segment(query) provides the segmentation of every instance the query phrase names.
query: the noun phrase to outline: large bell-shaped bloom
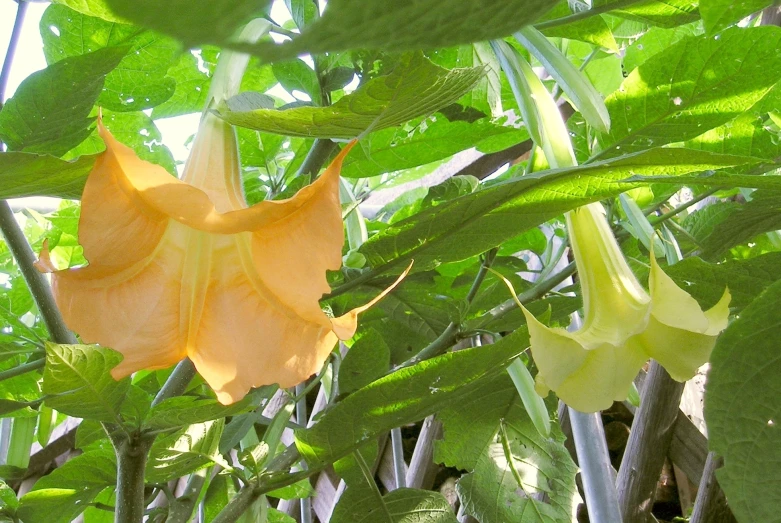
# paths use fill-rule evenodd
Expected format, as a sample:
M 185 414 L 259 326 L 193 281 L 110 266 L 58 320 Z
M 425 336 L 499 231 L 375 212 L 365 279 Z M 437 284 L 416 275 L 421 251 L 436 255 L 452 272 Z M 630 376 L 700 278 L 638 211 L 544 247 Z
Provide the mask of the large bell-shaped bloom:
M 139 159 L 132 150 L 119 142 L 99 123 L 99 132 L 106 145 L 89 177 L 83 194 L 79 234 L 88 266 L 53 273 L 52 280 L 55 296 L 66 322 L 85 342 L 102 344 L 124 354 L 124 360 L 111 372 L 116 379 L 141 369 L 161 369 L 189 357 L 223 404 L 241 399 L 251 387 L 275 383 L 285 387 L 298 384 L 319 370 L 338 340 L 350 338 L 356 329 L 357 315 L 369 305 L 332 319 L 320 309 L 318 301 L 329 289 L 325 271 L 340 269 L 344 235 L 338 188 L 340 166 L 350 147 L 346 147 L 317 180 L 284 201 L 265 201 L 248 208 L 242 193 L 237 144 L 233 128 L 212 114 L 205 112 L 181 181 L 158 166 Z M 52 269 L 44 251 L 40 263 Z
M 531 338 L 531 351 L 538 369 L 536 390 L 544 396 L 552 389 L 567 405 L 584 412 L 595 412 L 609 407 L 613 401 L 626 399 L 632 382 L 640 369 L 649 358 L 657 360 L 675 380 L 684 381 L 691 378 L 708 359 L 718 334 L 727 326 L 730 296 L 728 289 L 714 307 L 704 313 L 695 300 L 662 271 L 652 255 L 648 293 L 640 284 L 627 264 L 605 217 L 603 205 L 596 203 L 578 208 L 567 214 L 567 223 L 581 286 L 584 309 L 583 325 L 575 332 L 545 326 L 524 308 Z

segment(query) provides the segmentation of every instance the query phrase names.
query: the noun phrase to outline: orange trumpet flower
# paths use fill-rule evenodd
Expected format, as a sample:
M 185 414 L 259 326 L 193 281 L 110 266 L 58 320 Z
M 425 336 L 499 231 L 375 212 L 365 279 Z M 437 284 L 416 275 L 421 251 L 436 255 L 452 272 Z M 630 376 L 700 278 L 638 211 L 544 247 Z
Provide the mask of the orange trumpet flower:
M 164 369 L 188 356 L 224 405 L 240 400 L 252 387 L 275 383 L 285 388 L 300 383 L 319 370 L 338 340 L 352 337 L 357 327 L 357 315 L 380 299 L 402 279 L 366 305 L 334 319 L 325 314 L 317 301 L 330 290 L 325 271 L 340 269 L 344 236 L 338 189 L 340 166 L 353 144 L 347 145 L 319 178 L 288 200 L 263 202 L 248 208 L 242 193 L 238 149 L 233 128 L 208 111 L 204 114 L 181 181 L 158 166 L 144 161 L 117 140 L 98 122 L 99 133 L 107 146 L 89 176 L 83 195 L 79 234 L 89 266 L 55 272 L 45 247 L 39 265 L 52 275 L 54 294 L 67 324 L 87 343 L 98 343 L 124 354 L 124 360 L 111 372 L 116 380 L 140 369 Z

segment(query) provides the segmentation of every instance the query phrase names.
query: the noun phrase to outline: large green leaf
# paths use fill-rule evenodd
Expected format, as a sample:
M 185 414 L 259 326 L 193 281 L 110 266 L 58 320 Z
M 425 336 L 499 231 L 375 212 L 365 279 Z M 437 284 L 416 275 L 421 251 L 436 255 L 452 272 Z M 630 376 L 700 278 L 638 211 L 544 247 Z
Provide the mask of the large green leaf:
M 705 309 L 715 305 L 722 296 L 725 288 L 728 287 L 732 298 L 730 306 L 733 311 L 738 312 L 750 303 L 767 287 L 781 278 L 781 253 L 769 253 L 757 257 L 741 260 L 731 260 L 721 264 L 708 263 L 697 257 L 690 257 L 664 269 L 667 274 L 682 288 L 692 295 Z
M 752 193 L 752 199 L 729 214 L 713 228 L 712 234 L 708 235 L 701 244 L 702 250 L 700 254 L 703 258 L 710 259 L 718 258 L 729 248 L 748 241 L 760 234 L 781 229 L 781 193 L 774 191 L 765 191 L 761 190 Z
M 611 156 L 693 138 L 712 128 L 724 124 L 747 110 L 763 97 L 781 78 L 781 56 L 777 52 L 781 39 L 781 27 L 759 27 L 748 29 L 738 28 L 727 30 L 716 39 L 703 36 L 684 39 L 641 64 L 626 78 L 619 89 L 605 100 L 613 123 L 610 133 L 601 135 L 600 142 L 603 149 L 598 156 Z
M 50 196 L 73 199 L 79 199 L 88 175 L 94 164 L 95 156 L 82 156 L 72 161 L 67 161 L 48 155 L 19 152 L 0 152 L 0 198 L 14 198 L 30 196 Z
M 170 0 L 163 2 L 156 0 L 101 0 L 114 15 L 143 27 L 149 28 L 175 37 L 183 41 L 187 48 L 200 43 L 210 43 L 221 44 L 229 41 L 242 26 L 253 18 L 262 14 L 269 0 Z
M 455 515 L 450 505 L 443 495 L 437 492 L 405 488 L 401 488 L 392 491 L 385 495 L 370 508 L 362 505 L 360 511 L 356 510 L 352 511 L 348 517 L 344 516 L 344 512 L 339 513 L 335 511 L 331 523 L 458 523 Z M 352 503 L 359 504 L 361 500 L 351 499 Z
M 119 411 L 131 384 L 128 378 L 117 381 L 110 375 L 110 370 L 122 361 L 122 355 L 108 348 L 84 345 L 60 345 L 49 343 L 46 348 L 46 364 L 44 372 L 42 390 L 47 396 L 45 404 L 61 412 L 72 416 L 107 422 L 120 423 Z
M 390 349 L 380 334 L 375 330 L 369 330 L 351 346 L 339 367 L 339 388 L 341 393 L 348 393 L 358 389 L 385 375 L 390 367 Z
M 706 386 L 705 399 L 705 416 L 708 427 L 710 448 L 724 458 L 724 467 L 717 471 L 717 478 L 728 499 L 730 507 L 738 520 L 745 523 L 761 523 L 779 521 L 778 508 L 781 504 L 781 432 L 778 427 L 781 420 L 781 390 L 778 378 L 781 374 L 781 356 L 777 334 L 781 328 L 781 281 L 772 285 L 741 313 L 720 337 L 711 357 L 711 368 Z
M 128 21 L 114 14 L 112 10 L 108 6 L 105 0 L 54 0 L 55 3 L 65 5 L 78 12 L 88 16 L 100 18 L 111 22 L 124 23 L 128 23 Z
M 697 21 L 699 18 L 697 9 L 698 5 L 696 1 L 688 0 L 644 0 L 610 13 L 613 14 L 652 25 L 669 28 Z M 596 0 L 595 5 L 614 3 L 620 0 Z
M 88 117 L 102 90 L 105 78 L 123 59 L 128 49 L 124 47 L 111 47 L 78 56 L 67 58 L 31 75 L 21 83 L 14 96 L 7 101 L 0 112 L 0 139 L 13 151 L 47 153 L 60 156 L 83 141 L 91 132 L 90 125 L 94 119 Z
M 152 447 L 146 467 L 145 476 L 147 481 L 155 483 L 163 483 L 194 472 L 217 462 L 225 468 L 230 466 L 220 458 L 219 447 L 219 442 L 226 421 L 221 419 L 194 424 L 178 432 L 157 439 Z
M 404 56 L 390 75 L 372 79 L 355 91 L 328 107 L 298 107 L 282 110 L 261 108 L 250 111 L 231 111 L 226 105 L 219 110 L 220 116 L 232 124 L 257 130 L 296 136 L 327 138 L 354 138 L 368 129 L 377 130 L 401 124 L 411 119 L 429 114 L 456 101 L 479 81 L 485 72 L 480 68 L 447 70 L 432 63 L 420 53 L 411 53 Z
M 413 258 L 417 269 L 427 268 L 437 263 L 464 259 L 483 252 L 518 234 L 573 208 L 621 193 L 662 176 L 669 183 L 685 183 L 694 179 L 693 173 L 753 163 L 750 158 L 671 148 L 648 151 L 569 169 L 545 171 L 509 180 L 426 210 L 383 230 L 364 244 L 361 249 L 373 268 L 380 271 Z M 728 177 L 697 178 L 697 183 L 729 185 Z M 748 186 L 755 177 L 740 177 L 740 184 Z M 776 183 L 781 179 L 773 177 L 762 181 Z
M 526 348 L 527 333 L 517 332 L 492 345 L 450 353 L 397 371 L 357 391 L 327 411 L 313 428 L 296 432 L 296 444 L 302 455 L 311 465 L 318 466 L 332 462 L 343 457 L 382 432 L 409 422 L 419 420 L 449 404 L 458 401 L 474 389 L 470 386 L 489 376 L 502 372 L 506 365 Z
M 168 69 L 176 60 L 180 51 L 179 43 L 167 37 L 129 25 L 110 22 L 81 14 L 65 6 L 53 4 L 45 11 L 40 23 L 46 59 L 50 64 L 72 56 L 77 56 L 103 48 L 120 46 L 129 48 L 126 55 L 114 70 L 106 76 L 103 91 L 97 103 L 101 106 L 116 111 L 134 111 L 154 107 L 166 101 L 174 93 L 175 81 L 166 75 Z
M 373 133 L 362 139 L 345 160 L 341 173 L 345 178 L 369 177 L 419 166 L 447 158 L 461 151 L 474 147 L 486 147 L 504 149 L 528 139 L 528 134 L 525 130 L 482 119 L 469 123 L 465 121 L 449 121 L 438 114 L 422 122 L 411 130 L 404 127 L 397 129 L 387 129 Z
M 451 467 L 473 471 L 460 479 L 457 488 L 467 512 L 483 523 L 504 523 L 509 521 L 555 523 L 572 520 L 574 503 L 578 496 L 575 484 L 576 467 L 563 444 L 564 437 L 556 427 L 549 438 L 541 436 L 526 412 L 515 388 L 508 376 L 504 375 L 486 383 L 456 406 L 450 407 L 440 414 L 445 436 L 435 446 L 435 460 Z
M 741 20 L 747 16 L 773 4 L 773 0 L 702 0 L 698 3 L 703 22 L 708 33 L 712 34 L 721 30 Z
M 51 488 L 31 491 L 22 497 L 17 514 L 20 519 L 25 522 L 70 523 L 88 506 L 101 491 L 103 487 L 85 489 L 69 488 Z
M 116 456 L 114 450 L 110 448 L 90 450 L 68 461 L 37 481 L 32 490 L 51 489 L 57 488 L 64 489 L 76 489 L 81 490 L 103 488 L 116 485 L 117 475 Z
M 304 53 L 314 54 L 360 48 L 384 49 L 397 51 L 424 48 L 446 47 L 507 36 L 541 16 L 555 4 L 558 0 L 474 0 L 467 2 L 460 0 L 405 0 L 393 2 L 382 0 L 363 0 L 358 9 L 352 0 L 330 0 L 322 17 L 308 26 L 299 37 L 280 45 L 262 43 L 246 47 L 266 60 L 273 61 L 290 59 Z

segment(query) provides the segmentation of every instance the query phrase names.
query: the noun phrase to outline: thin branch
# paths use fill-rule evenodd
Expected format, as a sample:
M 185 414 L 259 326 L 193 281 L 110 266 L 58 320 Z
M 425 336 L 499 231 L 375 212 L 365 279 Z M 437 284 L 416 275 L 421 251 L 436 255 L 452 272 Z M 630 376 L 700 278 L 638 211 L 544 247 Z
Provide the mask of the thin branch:
M 187 388 L 196 373 L 195 366 L 189 358 L 186 358 L 179 362 L 158 393 L 152 402 L 151 406 L 154 407 L 166 399 L 181 395 Z
M 23 364 L 4 371 L 0 372 L 0 382 L 36 370 L 43 368 L 45 365 L 45 359 L 41 359 Z
M 336 143 L 327 139 L 316 139 L 301 165 L 297 174 L 299 176 L 308 176 L 312 179 L 320 170 L 334 150 L 338 148 Z
M 19 1 L 16 15 L 5 58 L 0 73 L 0 108 L 2 108 L 5 99 L 5 95 L 12 65 L 20 37 L 25 16 L 28 6 L 26 1 Z

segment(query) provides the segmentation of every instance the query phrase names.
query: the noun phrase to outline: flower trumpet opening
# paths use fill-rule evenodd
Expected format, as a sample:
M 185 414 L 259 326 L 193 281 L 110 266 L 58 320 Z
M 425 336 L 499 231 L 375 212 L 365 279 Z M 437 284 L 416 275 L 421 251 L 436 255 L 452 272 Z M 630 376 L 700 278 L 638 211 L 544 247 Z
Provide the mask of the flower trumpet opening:
M 583 301 L 584 322 L 575 332 L 545 326 L 523 307 L 530 334 L 532 354 L 539 371 L 536 379 L 538 393 L 545 395 L 552 389 L 567 405 L 584 412 L 593 412 L 607 408 L 616 400 L 626 399 L 632 381 L 644 363 L 652 357 L 665 367 L 674 379 L 681 381 L 691 378 L 700 366 L 706 362 L 715 343 L 716 337 L 727 325 L 730 295 L 727 289 L 718 304 L 705 313 L 690 295 L 677 286 L 661 269 L 652 255 L 649 282 L 650 292 L 644 289 L 631 271 L 610 229 L 602 205 L 596 202 L 571 211 L 566 217 L 570 240 L 578 270 Z
M 89 176 L 83 193 L 79 235 L 89 266 L 53 272 L 52 283 L 56 300 L 68 325 L 88 343 L 98 343 L 123 353 L 124 359 L 111 373 L 117 379 L 138 370 L 165 368 L 188 356 L 223 404 L 240 400 L 251 387 L 274 383 L 284 387 L 295 385 L 318 371 L 339 338 L 352 337 L 361 307 L 339 318 L 330 319 L 320 308 L 319 299 L 330 290 L 325 271 L 340 269 L 344 234 L 338 190 L 340 166 L 353 144 L 348 144 L 319 178 L 287 200 L 265 201 L 248 208 L 241 193 L 238 152 L 233 129 L 208 112 L 203 118 L 182 180 L 177 180 L 160 167 L 140 159 L 99 124 L 106 147 Z M 39 266 L 49 273 L 53 268 L 44 249 Z

